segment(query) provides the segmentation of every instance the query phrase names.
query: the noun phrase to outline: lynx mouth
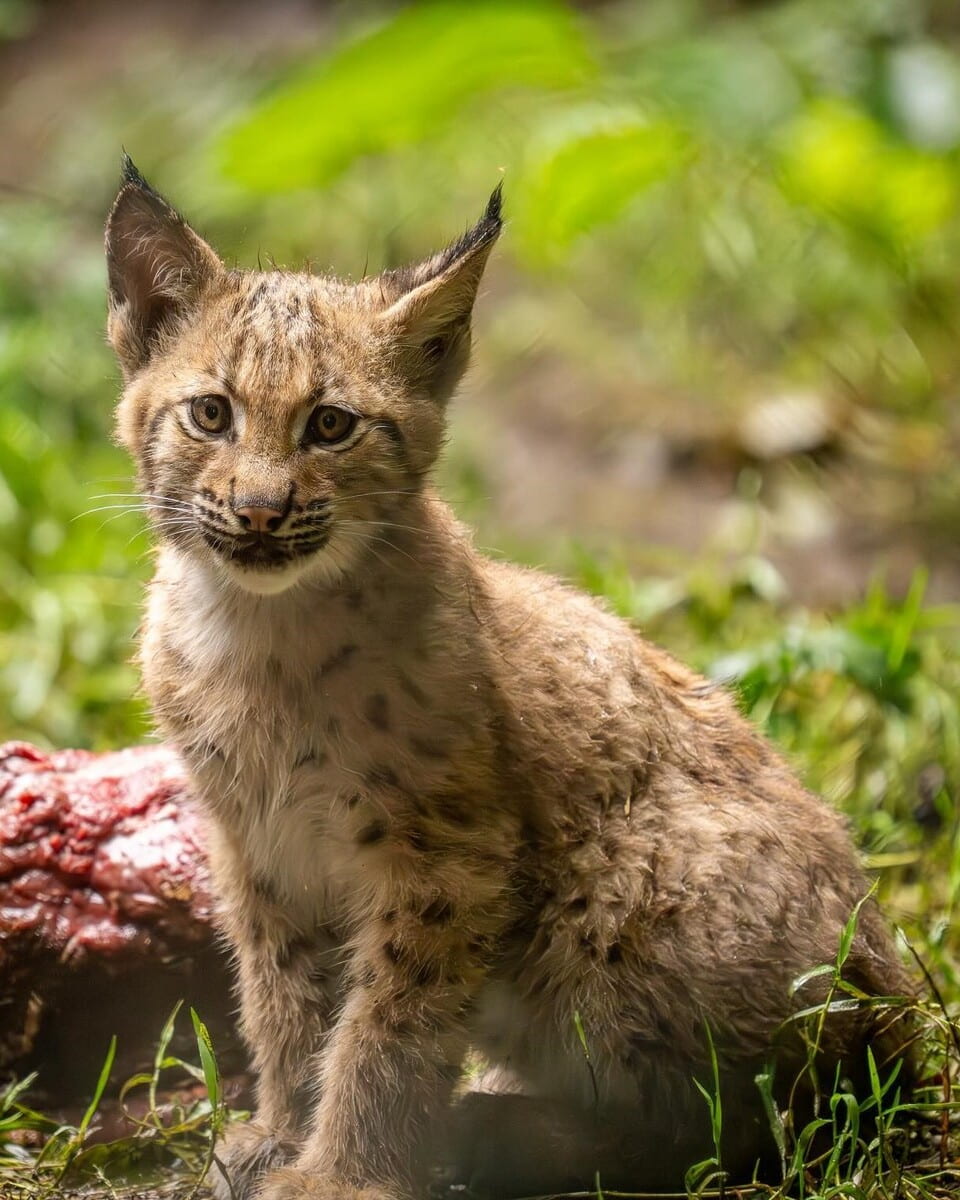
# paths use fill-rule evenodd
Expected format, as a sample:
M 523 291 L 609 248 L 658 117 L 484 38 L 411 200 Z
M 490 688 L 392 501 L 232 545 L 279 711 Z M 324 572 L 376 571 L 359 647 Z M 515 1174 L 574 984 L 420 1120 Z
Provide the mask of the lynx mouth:
M 266 571 L 282 569 L 323 549 L 328 540 L 328 534 L 314 535 L 306 539 L 295 535 L 286 537 L 260 533 L 231 536 L 215 532 L 207 528 L 201 528 L 202 535 L 207 544 L 222 558 L 232 566 L 251 570 Z

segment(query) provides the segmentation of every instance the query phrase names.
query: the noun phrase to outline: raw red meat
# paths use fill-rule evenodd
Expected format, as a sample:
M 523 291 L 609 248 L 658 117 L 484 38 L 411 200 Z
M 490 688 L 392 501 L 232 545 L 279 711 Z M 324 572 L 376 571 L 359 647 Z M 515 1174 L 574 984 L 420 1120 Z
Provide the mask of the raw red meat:
M 191 799 L 183 766 L 165 747 L 140 747 L 104 754 L 70 750 L 47 753 L 23 742 L 0 745 L 0 976 L 4 981 L 0 1018 L 0 1068 L 39 1069 L 47 1090 L 89 1089 L 91 1064 L 103 1055 L 112 1033 L 120 1035 L 118 1070 L 135 1069 L 148 1059 L 164 1019 L 177 999 L 186 998 L 218 1032 L 227 1057 L 235 1056 L 228 967 L 213 928 L 213 906 L 203 848 L 203 825 Z

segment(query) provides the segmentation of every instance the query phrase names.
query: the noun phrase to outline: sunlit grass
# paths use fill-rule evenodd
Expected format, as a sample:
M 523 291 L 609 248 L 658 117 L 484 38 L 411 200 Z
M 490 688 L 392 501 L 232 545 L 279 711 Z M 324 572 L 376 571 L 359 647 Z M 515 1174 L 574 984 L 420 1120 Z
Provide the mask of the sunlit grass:
M 76 1125 L 61 1123 L 28 1107 L 23 1098 L 37 1079 L 33 1075 L 10 1086 L 0 1100 L 0 1195 L 5 1200 L 55 1200 L 58 1196 L 89 1195 L 138 1200 L 146 1195 L 176 1195 L 177 1200 L 193 1200 L 203 1192 L 205 1180 L 215 1160 L 217 1141 L 227 1121 L 246 1114 L 230 1112 L 223 1100 L 214 1050 L 205 1026 L 196 1013 L 190 1010 L 200 1062 L 196 1065 L 168 1053 L 180 1008 L 178 1004 L 160 1033 L 151 1070 L 132 1076 L 118 1089 L 108 1085 L 116 1049 L 114 1038 L 85 1109 Z M 127 1133 L 107 1141 L 99 1134 L 101 1105 L 106 1099 L 119 1106 Z M 203 1085 L 196 1097 L 185 1102 L 177 1089 L 191 1079 Z
M 811 1116 L 799 1120 L 792 1104 L 780 1109 L 772 1092 L 772 1067 L 759 1072 L 756 1081 L 779 1154 L 781 1178 L 747 1182 L 726 1176 L 721 1149 L 725 1115 L 720 1098 L 722 1070 L 709 1029 L 710 1071 L 697 1083 L 709 1111 L 715 1155 L 686 1169 L 687 1197 L 740 1197 L 752 1200 L 949 1200 L 960 1187 L 960 1030 L 956 1005 L 950 1006 L 929 974 L 918 997 L 869 997 L 843 979 L 842 968 L 855 936 L 858 913 L 854 912 L 841 934 L 835 961 L 808 970 L 793 986 L 798 990 L 815 977 L 825 976 L 830 983 L 824 1001 L 799 1012 L 790 1021 L 800 1027 L 809 1053 L 795 1080 L 794 1091 L 815 1072 L 814 1061 L 829 1015 L 868 1007 L 908 1029 L 915 1086 L 906 1086 L 902 1061 L 879 1062 L 868 1052 L 869 1089 L 857 1096 L 841 1078 L 817 1081 L 823 1097 Z M 227 1122 L 247 1115 L 230 1111 L 224 1103 L 213 1046 L 197 1013 L 191 1012 L 200 1066 L 167 1054 L 179 1005 L 162 1030 L 151 1069 L 127 1080 L 116 1095 L 130 1132 L 107 1142 L 96 1137 L 101 1102 L 105 1099 L 115 1048 L 112 1044 L 78 1125 L 61 1125 L 28 1107 L 23 1100 L 35 1077 L 13 1084 L 0 1099 L 0 1194 L 7 1200 L 46 1200 L 77 1196 L 131 1200 L 169 1196 L 190 1200 L 205 1195 L 205 1180 L 217 1160 L 217 1144 Z M 203 1083 L 207 1094 L 185 1105 L 167 1088 L 170 1075 Z M 642 1197 L 648 1193 L 606 1190 L 598 1177 L 593 1191 L 568 1195 Z M 579 1014 L 572 1014 L 586 1058 L 591 1059 Z M 464 1194 L 436 1188 L 436 1196 Z

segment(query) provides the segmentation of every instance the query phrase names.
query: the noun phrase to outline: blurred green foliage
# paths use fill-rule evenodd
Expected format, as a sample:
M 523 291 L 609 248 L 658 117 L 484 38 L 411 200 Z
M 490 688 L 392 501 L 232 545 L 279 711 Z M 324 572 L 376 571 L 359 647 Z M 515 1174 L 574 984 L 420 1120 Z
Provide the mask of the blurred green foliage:
M 509 225 L 492 276 L 495 299 L 481 303 L 479 353 L 487 378 L 530 376 L 532 408 L 550 412 L 550 372 L 577 372 L 613 403 L 586 396 L 569 419 L 588 436 L 616 438 L 623 428 L 691 426 L 709 436 L 737 417 L 757 389 L 810 385 L 853 406 L 858 433 L 841 446 L 855 478 L 878 470 L 891 485 L 891 514 L 908 494 L 918 542 L 933 564 L 956 558 L 960 481 L 956 458 L 960 227 L 960 59 L 945 10 L 923 0 L 799 0 L 718 10 L 706 0 L 654 0 L 577 8 L 554 0 L 331 7 L 331 40 L 246 57 L 208 45 L 184 48 L 161 36 L 132 48 L 73 112 L 59 112 L 42 159 L 0 203 L 0 736 L 101 747 L 143 738 L 148 728 L 129 655 L 150 554 L 126 459 L 108 440 L 117 375 L 103 340 L 103 270 L 99 236 L 120 143 L 221 249 L 248 265 L 268 246 L 279 263 L 311 260 L 352 276 L 425 254 L 479 208 L 504 172 Z M 639 578 L 611 555 L 558 538 L 523 543 L 489 518 L 489 483 L 472 448 L 478 432 L 465 417 L 445 468 L 444 485 L 484 538 L 579 578 L 687 659 L 740 688 L 745 707 L 777 737 L 813 784 L 847 807 L 876 853 L 918 855 L 930 828 L 949 838 L 960 766 L 958 610 L 922 606 L 922 576 L 908 596 L 889 596 L 878 583 L 853 610 L 826 615 L 799 610 L 749 537 L 736 550 Z M 41 9 L 4 4 L 0 36 L 15 36 Z M 960 874 L 953 852 L 935 905 L 952 913 Z M 820 469 L 797 454 L 788 467 L 798 477 Z M 924 827 L 911 816 L 924 803 L 932 814 Z
M 225 168 L 228 174 L 259 192 L 325 185 L 365 154 L 390 151 L 421 141 L 457 120 L 471 99 L 513 86 L 573 87 L 591 74 L 589 58 L 570 11 L 544 0 L 489 0 L 466 6 L 446 1 L 409 7 L 369 34 L 354 39 L 336 54 L 326 55 L 295 72 L 225 138 Z

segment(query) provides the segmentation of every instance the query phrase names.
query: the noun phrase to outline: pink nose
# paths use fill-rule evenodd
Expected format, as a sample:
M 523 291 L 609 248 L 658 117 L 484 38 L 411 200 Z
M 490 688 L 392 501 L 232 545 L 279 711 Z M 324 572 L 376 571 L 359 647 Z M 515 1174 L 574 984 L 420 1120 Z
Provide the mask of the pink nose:
M 247 530 L 258 533 L 275 532 L 284 518 L 284 512 L 274 508 L 261 506 L 245 506 L 234 510 L 235 514 Z

